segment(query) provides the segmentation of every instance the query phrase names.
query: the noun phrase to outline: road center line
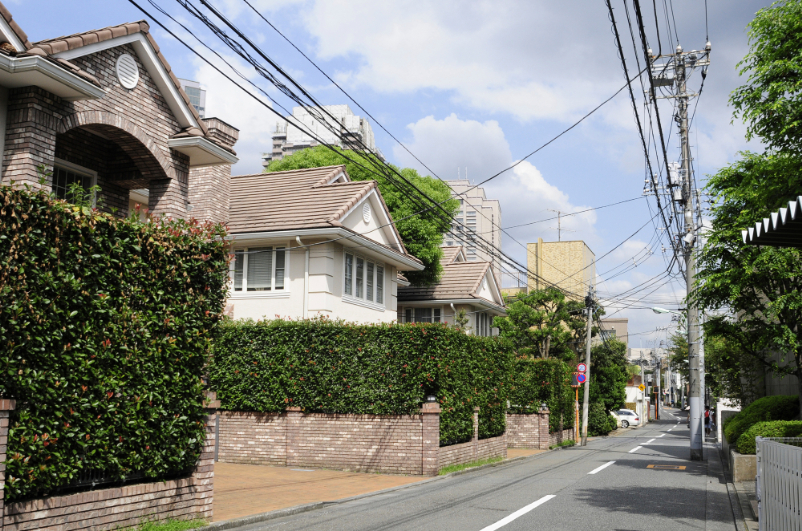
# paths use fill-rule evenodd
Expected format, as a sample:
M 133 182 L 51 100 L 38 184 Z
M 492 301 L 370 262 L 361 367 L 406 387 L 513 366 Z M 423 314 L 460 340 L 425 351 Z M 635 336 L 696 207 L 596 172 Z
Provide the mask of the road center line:
M 609 466 L 615 463 L 615 461 L 611 461 L 609 462 L 604 464 L 593 470 L 588 473 L 589 475 L 598 473 L 599 472 Z
M 632 453 L 637 451 L 638 450 L 642 448 L 642 446 L 638 446 L 634 448 L 627 453 Z
M 669 432 L 673 430 L 673 428 L 669 429 L 667 431 Z
M 666 434 L 662 434 L 657 437 L 659 438 L 666 436 L 664 435 Z
M 494 531 L 506 525 L 544 503 L 556 497 L 555 495 L 547 495 L 532 503 L 524 507 L 504 518 L 493 524 L 482 529 L 481 531 Z
M 657 439 L 653 438 L 648 441 L 642 444 L 645 444 L 643 445 L 649 444 L 655 441 Z

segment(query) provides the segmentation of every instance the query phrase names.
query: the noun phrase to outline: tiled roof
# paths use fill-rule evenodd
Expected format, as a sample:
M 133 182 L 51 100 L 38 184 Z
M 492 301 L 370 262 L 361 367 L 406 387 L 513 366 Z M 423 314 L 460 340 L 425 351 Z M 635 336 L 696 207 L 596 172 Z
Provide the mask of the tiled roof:
M 147 39 L 153 48 L 159 60 L 198 124 L 201 131 L 194 128 L 188 128 L 178 135 L 187 136 L 208 136 L 207 128 L 197 111 L 190 102 L 189 98 L 182 88 L 178 79 L 172 71 L 171 67 L 160 51 L 159 47 L 150 33 L 148 23 L 143 20 L 137 22 L 127 23 L 100 29 L 39 41 L 29 47 L 28 53 L 47 57 L 59 53 L 91 44 L 102 42 L 119 37 L 138 33 L 142 33 Z M 220 145 L 226 149 L 232 151 L 229 147 Z
M 441 248 L 443 252 L 443 256 L 441 260 L 441 264 L 444 265 L 454 263 L 457 257 L 462 249 L 462 246 L 446 246 Z
M 229 232 L 233 234 L 242 233 L 317 228 L 343 227 L 339 221 L 346 212 L 375 188 L 386 210 L 375 181 L 350 181 L 343 165 L 327 167 L 237 176 L 232 176 L 230 197 Z M 346 182 L 327 184 L 341 174 L 345 175 Z M 417 259 L 407 254 L 402 244 L 401 252 L 409 258 Z M 401 239 L 394 226 L 390 226 L 400 242 Z M 375 242 L 395 252 L 400 250 Z
M 490 266 L 490 262 L 462 262 L 443 265 L 443 272 L 439 283 L 428 286 L 398 287 L 398 301 L 415 301 L 461 299 L 468 299 L 472 298 L 486 300 L 475 295 Z M 494 301 L 487 301 L 496 304 Z
M 24 45 L 26 49 L 31 48 L 32 45 L 25 33 L 13 19 L 11 14 L 1 2 L 0 5 L 0 16 L 2 16 L 8 24 L 17 37 Z M 22 52 L 26 50 L 16 50 L 19 52 Z

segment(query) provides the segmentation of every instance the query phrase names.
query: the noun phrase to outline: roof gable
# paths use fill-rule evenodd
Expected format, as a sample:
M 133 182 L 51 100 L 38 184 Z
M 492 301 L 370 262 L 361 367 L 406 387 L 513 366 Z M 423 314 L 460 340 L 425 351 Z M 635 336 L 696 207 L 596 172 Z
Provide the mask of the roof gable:
M 445 265 L 453 263 L 463 262 L 466 261 L 463 248 L 462 246 L 446 246 L 441 248 L 443 252 L 443 256 L 440 261 L 441 265 Z
M 126 44 L 131 44 L 143 65 L 148 72 L 161 93 L 180 126 L 184 129 L 195 129 L 198 134 L 207 135 L 208 131 L 180 84 L 149 31 L 149 25 L 144 20 L 81 33 L 36 42 L 29 48 L 28 53 L 66 60 L 74 59 Z
M 32 45 L 24 31 L 20 27 L 13 19 L 11 14 L 1 2 L 0 4 L 0 32 L 4 41 L 10 43 L 19 52 L 29 49 Z

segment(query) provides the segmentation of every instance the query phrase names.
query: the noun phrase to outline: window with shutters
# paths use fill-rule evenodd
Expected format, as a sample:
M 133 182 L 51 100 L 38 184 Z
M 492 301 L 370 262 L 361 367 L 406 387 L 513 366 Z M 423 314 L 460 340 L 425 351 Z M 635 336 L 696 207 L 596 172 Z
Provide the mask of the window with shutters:
M 343 295 L 344 299 L 353 302 L 363 303 L 367 306 L 374 307 L 383 307 L 385 303 L 385 274 L 386 268 L 383 263 L 374 261 L 354 253 L 344 252 L 344 258 Z
M 288 285 L 286 276 L 289 260 L 289 254 L 286 246 L 261 246 L 234 250 L 234 258 L 230 266 L 230 273 L 232 284 L 232 295 L 238 297 L 278 295 L 288 292 Z

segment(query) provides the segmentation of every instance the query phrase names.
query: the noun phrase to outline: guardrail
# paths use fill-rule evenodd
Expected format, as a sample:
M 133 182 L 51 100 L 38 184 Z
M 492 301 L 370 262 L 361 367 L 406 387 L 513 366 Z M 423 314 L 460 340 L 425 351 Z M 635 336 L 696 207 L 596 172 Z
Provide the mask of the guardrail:
M 757 490 L 759 527 L 760 531 L 797 531 L 802 529 L 802 438 L 770 438 L 756 437 L 757 457 Z

